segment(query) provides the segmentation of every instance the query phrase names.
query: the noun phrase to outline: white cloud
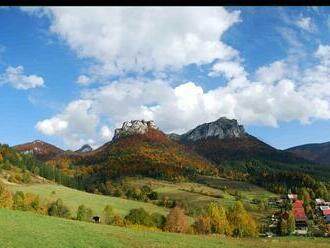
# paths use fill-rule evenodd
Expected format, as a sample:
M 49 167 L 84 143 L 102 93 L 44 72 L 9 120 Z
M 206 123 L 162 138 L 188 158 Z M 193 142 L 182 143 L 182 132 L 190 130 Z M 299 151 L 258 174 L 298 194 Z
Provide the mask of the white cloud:
M 96 135 L 95 131 L 99 121 L 99 117 L 93 112 L 92 107 L 92 101 L 88 100 L 75 100 L 77 101 L 70 102 L 63 112 L 49 119 L 44 120 L 37 123 L 35 127 L 39 131 L 47 135 L 54 135 L 58 136 L 63 137 L 66 144 L 70 147 L 76 149 L 82 145 L 90 142 Z
M 109 141 L 111 140 L 113 136 L 113 132 L 111 130 L 108 126 L 102 126 L 100 130 L 100 133 L 102 141 L 107 142 L 105 141 Z
M 258 69 L 256 72 L 256 77 L 258 81 L 266 83 L 273 83 L 281 79 L 285 76 L 287 75 L 287 66 L 288 66 L 285 61 L 276 61 L 274 62 L 268 66 L 263 66 L 259 68 Z
M 65 120 L 60 119 L 62 118 L 57 117 L 53 117 L 53 118 L 38 122 L 36 125 L 37 130 L 47 135 L 54 135 L 59 134 L 59 133 L 64 131 L 68 126 L 68 122 Z
M 115 75 L 130 72 L 143 73 L 149 71 L 177 70 L 187 65 L 192 64 L 202 65 L 211 63 L 216 59 L 226 60 L 236 56 L 236 51 L 220 41 L 222 34 L 235 23 L 239 22 L 239 11 L 230 12 L 221 7 L 142 7 L 138 8 L 132 7 L 114 7 L 110 8 L 96 7 L 90 8 L 82 7 L 46 8 L 46 14 L 51 20 L 50 30 L 56 34 L 72 48 L 77 53 L 79 57 L 96 59 L 97 63 L 91 69 L 91 74 Z M 41 9 L 28 9 L 28 13 L 37 13 L 40 17 Z
M 215 76 L 222 75 L 226 77 L 227 79 L 231 79 L 241 77 L 245 77 L 247 74 L 244 69 L 239 62 L 230 61 L 226 61 L 224 62 L 220 62 L 213 65 L 212 70 L 209 74 L 209 76 Z
M 64 132 L 57 132 L 70 144 L 86 143 L 70 135 L 78 130 L 85 135 L 84 141 L 88 138 L 94 139 L 99 144 L 109 140 L 113 133 L 113 129 L 120 126 L 123 121 L 134 119 L 154 119 L 161 129 L 167 132 L 184 132 L 202 123 L 215 120 L 221 116 L 238 119 L 242 124 L 257 124 L 277 126 L 279 121 L 286 121 L 299 120 L 303 123 L 307 123 L 315 118 L 324 119 L 330 119 L 329 101 L 321 97 L 315 97 L 302 87 L 298 87 L 296 82 L 288 79 L 282 79 L 275 82 L 253 82 L 246 80 L 241 88 L 232 88 L 230 84 L 207 91 L 193 82 L 186 82 L 174 87 L 164 80 L 153 80 L 142 78 L 138 79 L 124 79 L 96 89 L 84 91 L 79 101 L 88 102 L 88 110 L 83 118 L 77 118 L 76 111 L 68 111 L 68 107 L 62 114 L 55 116 L 69 122 L 68 129 Z M 99 126 L 100 116 L 107 117 L 106 124 Z M 79 125 L 91 127 L 87 132 L 80 129 Z M 74 100 L 69 106 L 78 102 Z M 94 119 L 93 124 L 88 123 Z
M 315 55 L 321 62 L 322 63 L 326 65 L 330 65 L 330 46 L 326 45 L 319 45 L 319 46 L 316 52 L 315 51 Z
M 88 84 L 96 80 L 99 75 L 121 75 L 117 81 L 108 80 L 101 86 L 83 90 L 78 100 L 70 102 L 64 111 L 37 124 L 36 128 L 44 134 L 61 136 L 67 145 L 77 148 L 91 139 L 98 145 L 111 139 L 114 128 L 121 126 L 122 122 L 134 119 L 153 119 L 161 129 L 167 132 L 184 132 L 202 123 L 212 121 L 222 116 L 238 119 L 242 124 L 262 124 L 276 127 L 279 121 L 299 120 L 303 123 L 307 123 L 314 119 L 330 119 L 329 95 L 330 85 L 327 81 L 330 75 L 328 67 L 329 48 L 321 45 L 315 54 L 320 61 L 316 66 L 305 70 L 299 70 L 299 60 L 305 56 L 302 44 L 297 37 L 296 33 L 289 29 L 280 29 L 281 33 L 290 45 L 288 58 L 276 61 L 256 69 L 254 81 L 249 78 L 238 52 L 221 41 L 222 34 L 235 23 L 239 21 L 239 13 L 227 11 L 221 8 L 55 8 L 49 8 L 47 15 L 51 20 L 51 31 L 57 34 L 82 58 L 91 58 L 96 62 L 87 74 L 79 76 L 77 83 Z M 187 81 L 174 85 L 170 81 L 171 77 L 167 70 L 178 70 L 190 64 L 203 65 L 213 65 L 208 76 L 222 76 L 228 80 L 225 84 L 206 91 L 197 82 Z M 162 75 L 161 79 L 149 79 L 144 73 L 149 71 L 157 75 Z M 313 24 L 308 20 L 298 24 L 307 27 Z M 137 72 L 134 78 L 128 78 L 129 72 Z M 60 128 L 59 122 L 68 123 Z
M 1 74 L 0 77 L 0 85 L 3 84 L 8 84 L 12 86 L 17 89 L 24 90 L 40 87 L 44 85 L 44 80 L 42 77 L 35 75 L 24 75 L 24 70 L 23 66 L 11 67 L 11 66 L 6 69 L 5 73 Z
M 302 17 L 297 20 L 296 20 L 295 24 L 302 29 L 309 32 L 315 32 L 317 29 L 313 22 L 312 21 L 311 17 Z
M 88 85 L 92 83 L 93 81 L 91 78 L 85 75 L 80 75 L 77 80 L 77 83 L 81 85 Z

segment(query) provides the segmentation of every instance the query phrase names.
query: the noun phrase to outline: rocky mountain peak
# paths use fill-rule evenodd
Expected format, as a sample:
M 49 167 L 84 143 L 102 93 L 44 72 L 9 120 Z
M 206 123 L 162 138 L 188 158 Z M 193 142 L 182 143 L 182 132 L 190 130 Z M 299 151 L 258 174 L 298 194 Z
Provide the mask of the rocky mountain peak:
M 113 139 L 114 140 L 115 140 L 121 137 L 136 134 L 144 134 L 150 129 L 158 129 L 158 128 L 154 122 L 155 121 L 149 120 L 151 121 L 139 120 L 130 120 L 132 121 L 127 121 L 123 123 L 121 128 L 119 128 L 115 129 L 115 133 Z
M 243 126 L 238 124 L 237 120 L 233 119 L 227 119 L 226 117 L 222 117 L 217 120 L 213 122 L 207 123 L 200 125 L 184 134 L 182 136 L 183 139 L 191 141 L 197 141 L 195 140 L 205 139 L 209 137 L 216 137 L 220 139 L 235 138 L 245 137 L 246 135 L 245 131 Z
M 83 152 L 81 153 L 93 151 L 93 149 L 90 145 L 86 144 L 84 145 L 79 149 L 75 152 Z

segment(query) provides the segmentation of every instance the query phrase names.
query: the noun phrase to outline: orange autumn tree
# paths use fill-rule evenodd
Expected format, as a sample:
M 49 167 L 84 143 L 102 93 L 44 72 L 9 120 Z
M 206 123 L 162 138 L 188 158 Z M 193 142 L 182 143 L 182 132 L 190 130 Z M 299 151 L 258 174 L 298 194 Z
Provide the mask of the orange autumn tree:
M 13 201 L 11 192 L 6 190 L 6 189 L 3 183 L 1 181 L 0 183 L 0 208 L 11 208 L 13 204 Z
M 173 207 L 175 208 L 172 208 L 167 216 L 165 226 L 165 231 L 181 233 L 184 233 L 188 231 L 189 226 L 187 217 L 184 212 L 184 210 L 178 207 Z

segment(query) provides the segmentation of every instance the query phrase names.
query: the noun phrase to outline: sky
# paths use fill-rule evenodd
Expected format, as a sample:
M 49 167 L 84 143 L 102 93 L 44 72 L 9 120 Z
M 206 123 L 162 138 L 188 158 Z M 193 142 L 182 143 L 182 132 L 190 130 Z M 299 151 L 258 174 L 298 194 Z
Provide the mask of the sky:
M 236 119 L 244 126 L 247 132 L 279 149 L 283 149 L 302 144 L 330 141 L 330 9 L 326 7 L 102 7 L 0 7 L 0 143 L 14 145 L 40 139 L 66 149 L 76 149 L 87 143 L 95 148 L 112 139 L 114 131 L 125 121 L 139 119 L 154 120 L 160 129 L 167 133 L 174 132 L 181 134 L 200 124 L 213 121 L 223 116 Z

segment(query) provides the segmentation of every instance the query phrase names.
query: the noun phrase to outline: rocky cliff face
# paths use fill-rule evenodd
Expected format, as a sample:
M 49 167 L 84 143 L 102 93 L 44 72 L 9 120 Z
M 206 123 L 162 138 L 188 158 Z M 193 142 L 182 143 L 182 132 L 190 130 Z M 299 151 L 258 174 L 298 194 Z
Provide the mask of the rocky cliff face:
M 150 129 L 154 129 L 158 130 L 158 128 L 155 124 L 154 121 L 136 120 L 132 120 L 134 121 L 128 121 L 123 123 L 122 127 L 120 128 L 115 129 L 115 133 L 113 139 L 114 140 L 116 140 L 122 137 L 135 134 L 144 134 Z
M 228 119 L 224 117 L 222 117 L 217 120 L 213 122 L 207 123 L 200 125 L 186 133 L 181 136 L 181 140 L 182 139 L 189 141 L 195 141 L 208 138 L 209 137 L 217 137 L 218 139 L 239 138 L 244 137 L 248 134 L 246 134 L 243 126 L 238 124 L 237 120 L 233 119 Z

